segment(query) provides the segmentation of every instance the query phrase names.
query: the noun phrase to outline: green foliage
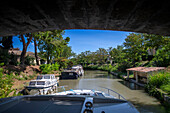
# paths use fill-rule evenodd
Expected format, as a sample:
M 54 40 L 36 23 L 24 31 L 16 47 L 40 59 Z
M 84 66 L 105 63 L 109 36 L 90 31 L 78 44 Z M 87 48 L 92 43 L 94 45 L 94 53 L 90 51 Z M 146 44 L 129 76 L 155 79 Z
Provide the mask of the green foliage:
M 167 84 L 165 84 L 160 87 L 162 90 L 168 93 L 169 96 L 170 94 L 170 82 Z
M 3 73 L 3 69 L 1 67 L 0 72 L 0 98 L 10 97 L 9 96 L 9 94 L 15 90 L 12 89 L 13 81 L 12 74 L 8 75 L 9 74 L 4 75 Z
M 38 47 L 40 51 L 39 56 L 40 54 L 40 57 L 47 60 L 47 64 L 52 63 L 52 61 L 56 59 L 56 58 L 63 57 L 67 58 L 71 56 L 72 54 L 71 49 L 72 48 L 67 45 L 70 40 L 69 36 L 68 38 L 67 36 L 64 40 L 63 36 L 65 32 L 62 30 L 55 30 L 51 31 L 39 32 L 36 34 L 36 37 L 38 37 Z
M 78 62 L 75 64 L 82 64 L 83 66 L 87 65 L 92 64 L 96 65 L 97 64 L 102 66 L 98 66 L 98 69 L 103 70 L 108 70 L 117 71 L 126 72 L 126 69 L 132 67 L 144 66 L 148 67 L 155 66 L 162 67 L 166 67 L 170 65 L 170 38 L 158 35 L 154 35 L 135 33 L 130 33 L 125 40 L 125 41 L 122 45 L 118 45 L 117 48 L 113 48 L 111 47 L 106 50 L 102 48 L 100 48 L 95 52 L 87 51 L 83 52 L 75 57 L 74 61 Z M 150 49 L 154 49 L 156 50 L 156 54 L 154 55 L 149 55 L 148 50 Z M 111 62 L 114 66 L 116 63 L 116 68 L 113 66 L 112 70 L 110 67 L 105 66 L 105 64 L 110 64 Z
M 55 71 L 59 70 L 59 66 L 60 66 L 57 62 L 54 64 L 44 64 L 40 65 L 40 69 L 43 75 L 44 74 L 51 74 L 53 70 L 54 71 Z
M 4 66 L 4 65 L 3 61 L 1 64 L 0 62 L 0 66 Z
M 162 67 L 166 67 L 170 65 L 170 42 L 169 45 L 161 48 L 162 49 L 157 50 L 156 54 L 152 61 L 151 61 L 153 65 L 154 65 Z
M 118 70 L 118 65 L 113 66 L 110 70 L 110 72 L 117 72 Z
M 14 55 L 13 53 L 11 54 L 10 55 L 10 60 L 9 64 L 12 65 L 18 65 L 19 63 L 17 60 L 17 55 Z
M 136 62 L 140 61 L 143 55 L 146 55 L 146 51 L 147 53 L 146 49 L 144 45 L 144 38 L 142 34 L 130 33 L 125 40 L 125 42 L 123 44 L 125 48 L 125 50 L 124 50 L 126 54 L 126 56 L 130 59 L 131 59 L 133 66 L 135 66 L 135 62 Z
M 109 64 L 110 65 L 89 65 L 84 67 L 84 68 L 89 69 L 91 69 L 96 70 L 96 69 L 110 72 L 118 72 L 118 65 L 113 66 Z
M 8 64 L 9 64 L 10 60 L 10 53 L 9 55 L 8 50 L 5 50 L 0 48 L 0 63 L 4 63 L 5 65 Z
M 160 86 L 164 84 L 168 84 L 169 81 L 170 83 L 170 73 L 166 72 L 162 72 L 158 73 L 153 76 L 150 75 L 149 77 L 149 81 L 148 85 L 150 85 L 154 86 L 158 88 L 160 88 Z
M 33 65 L 34 63 L 35 58 L 31 56 L 27 55 L 25 58 L 25 64 L 28 65 Z
M 42 64 L 41 66 L 40 64 L 40 69 L 43 75 L 44 74 L 50 74 L 52 70 L 51 66 L 52 68 L 51 64 Z
M 57 71 L 59 70 L 60 65 L 56 62 L 57 63 L 50 65 L 52 66 L 52 70 Z
M 149 83 L 145 86 L 145 89 L 149 94 L 154 96 L 155 95 L 159 95 L 159 93 L 156 88 L 161 88 L 161 89 L 169 94 L 170 92 L 170 73 L 168 72 L 162 72 L 158 73 L 153 76 L 150 75 L 149 79 Z
M 83 65 L 87 64 L 87 65 L 92 63 L 95 64 L 105 64 L 106 62 L 107 57 L 108 53 L 106 49 L 102 48 L 99 48 L 96 52 L 84 51 L 86 52 L 81 52 L 81 54 L 77 55 L 76 59 L 77 57 L 77 64 L 82 64 Z
M 68 59 L 63 58 L 65 57 L 62 57 L 58 58 L 55 60 L 59 65 L 60 70 L 61 68 L 64 69 L 68 67 L 68 63 L 69 63 Z

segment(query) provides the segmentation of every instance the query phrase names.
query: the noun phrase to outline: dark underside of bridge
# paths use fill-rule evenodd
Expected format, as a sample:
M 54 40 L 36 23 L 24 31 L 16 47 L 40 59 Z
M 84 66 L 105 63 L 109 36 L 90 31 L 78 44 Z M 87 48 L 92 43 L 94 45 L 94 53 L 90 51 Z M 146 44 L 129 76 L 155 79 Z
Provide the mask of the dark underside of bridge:
M 96 29 L 109 30 L 128 31 L 146 33 L 165 35 L 170 36 L 170 0 L 58 0 L 54 1 L 45 0 L 37 1 L 25 0 L 19 1 L 15 0 L 15 3 L 4 0 L 5 2 L 0 2 L 0 36 L 5 36 L 14 35 L 32 32 L 59 29 Z

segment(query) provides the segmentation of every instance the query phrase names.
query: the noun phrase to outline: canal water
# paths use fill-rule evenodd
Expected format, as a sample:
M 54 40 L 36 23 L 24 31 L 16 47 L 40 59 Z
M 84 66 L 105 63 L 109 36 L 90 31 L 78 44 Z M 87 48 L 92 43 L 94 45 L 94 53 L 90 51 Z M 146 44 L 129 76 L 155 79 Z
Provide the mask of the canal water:
M 85 70 L 85 75 L 76 80 L 71 79 L 67 80 L 60 80 L 59 85 L 61 86 L 65 86 L 66 91 L 67 90 L 72 89 L 94 89 L 103 90 L 100 86 L 105 87 L 111 89 L 117 92 L 123 96 L 129 101 L 137 108 L 139 112 L 144 113 L 170 113 L 169 109 L 168 109 L 161 105 L 159 101 L 155 98 L 150 96 L 145 92 L 143 88 L 138 86 L 133 83 L 128 82 L 121 79 L 117 78 L 114 76 L 105 71 L 93 70 Z

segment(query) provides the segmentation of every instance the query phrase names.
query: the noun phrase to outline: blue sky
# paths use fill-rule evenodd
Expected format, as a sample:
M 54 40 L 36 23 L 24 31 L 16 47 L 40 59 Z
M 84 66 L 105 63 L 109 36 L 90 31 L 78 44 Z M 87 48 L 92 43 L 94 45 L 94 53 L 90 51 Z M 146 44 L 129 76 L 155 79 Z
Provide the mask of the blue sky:
M 74 52 L 78 54 L 85 51 L 89 50 L 94 52 L 95 51 L 99 48 L 103 48 L 107 49 L 108 47 L 112 47 L 114 48 L 118 46 L 116 45 L 121 45 L 126 37 L 130 32 L 117 31 L 105 30 L 79 30 L 73 29 L 75 30 L 65 30 L 65 34 L 64 37 L 70 37 L 69 47 L 70 46 L 72 46 L 73 53 Z M 13 40 L 14 44 L 14 48 L 18 47 L 21 51 L 22 49 L 22 44 L 16 35 L 15 37 L 14 35 Z M 34 44 L 32 41 L 29 46 L 27 51 L 31 51 L 34 52 Z

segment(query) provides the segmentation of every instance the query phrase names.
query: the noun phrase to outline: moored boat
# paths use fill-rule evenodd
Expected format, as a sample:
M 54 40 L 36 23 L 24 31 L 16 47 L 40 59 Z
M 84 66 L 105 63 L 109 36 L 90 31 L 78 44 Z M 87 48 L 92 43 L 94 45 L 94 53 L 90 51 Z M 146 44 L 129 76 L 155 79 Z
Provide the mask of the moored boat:
M 55 75 L 53 74 L 47 74 L 43 75 L 38 75 L 36 79 L 37 80 L 31 80 L 29 84 L 29 86 L 25 86 L 24 93 L 27 94 L 42 95 L 48 94 L 55 90 L 57 90 L 57 86 L 58 86 L 59 79 L 55 78 Z
M 77 79 L 79 77 L 84 75 L 84 71 L 82 66 L 81 65 L 78 65 L 74 66 L 72 68 L 63 70 L 61 73 L 60 79 Z

